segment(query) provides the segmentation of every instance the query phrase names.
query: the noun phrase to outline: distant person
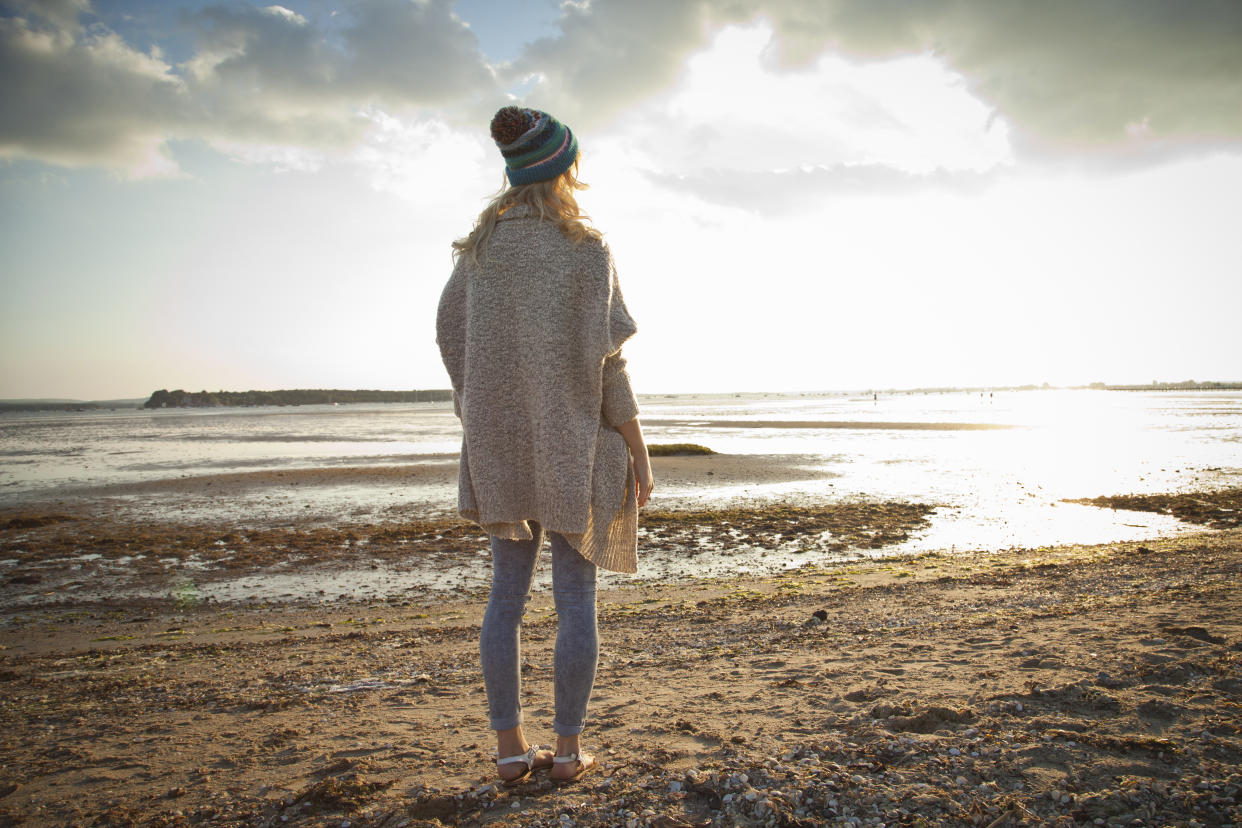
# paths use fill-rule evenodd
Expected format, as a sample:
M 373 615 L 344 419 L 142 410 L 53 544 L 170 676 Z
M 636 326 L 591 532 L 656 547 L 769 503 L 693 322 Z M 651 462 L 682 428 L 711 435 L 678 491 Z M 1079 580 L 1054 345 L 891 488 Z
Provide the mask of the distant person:
M 481 630 L 480 655 L 492 728 L 498 732 L 497 773 L 506 785 L 521 784 L 535 769 L 548 768 L 554 781 L 571 782 L 597 765 L 580 743 L 597 664 L 596 567 L 630 573 L 636 572 L 637 510 L 647 502 L 654 484 L 651 467 L 621 347 L 637 330 L 621 296 L 611 253 L 576 202 L 579 142 L 569 128 L 544 111 L 508 106 L 495 113 L 490 131 L 505 161 L 508 187 L 493 198 L 467 236 L 453 243 L 455 266 L 438 305 L 437 338 L 464 433 L 459 472 L 459 512 L 489 533 L 494 576 Z M 559 623 L 554 660 L 556 752 L 529 745 L 523 733 L 520 699 L 520 628 L 544 534 L 550 535 L 554 599 Z

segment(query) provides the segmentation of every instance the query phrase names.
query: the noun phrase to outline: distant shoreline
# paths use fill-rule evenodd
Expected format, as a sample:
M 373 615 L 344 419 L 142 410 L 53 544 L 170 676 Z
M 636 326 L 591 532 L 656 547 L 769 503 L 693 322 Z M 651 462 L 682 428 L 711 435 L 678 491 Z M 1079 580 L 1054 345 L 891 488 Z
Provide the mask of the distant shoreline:
M 64 411 L 68 412 L 141 408 L 144 399 L 139 398 L 134 399 L 95 401 L 61 400 L 0 400 L 0 412 Z
M 452 390 L 442 389 L 398 391 L 326 389 L 300 389 L 269 391 L 217 392 L 187 392 L 180 389 L 172 391 L 162 389 L 154 392 L 142 407 L 147 409 L 200 407 L 298 405 L 393 402 L 439 402 L 452 400 Z
M 397 402 L 450 401 L 452 392 L 448 389 L 397 391 L 331 389 L 304 389 L 233 392 L 189 392 L 179 389 L 155 391 L 150 397 L 103 400 L 49 399 L 0 399 L 0 412 L 61 411 L 213 407 L 236 406 L 240 407 Z M 995 386 L 961 386 L 803 391 L 715 391 L 639 394 L 640 398 L 655 399 L 682 397 L 743 396 L 812 397 L 856 394 L 869 395 L 981 393 L 1050 390 L 1157 391 L 1242 391 L 1242 381 L 1188 381 L 1178 382 L 1153 382 L 1149 384 L 1108 384 L 1101 382 L 1073 386 L 1027 385 Z

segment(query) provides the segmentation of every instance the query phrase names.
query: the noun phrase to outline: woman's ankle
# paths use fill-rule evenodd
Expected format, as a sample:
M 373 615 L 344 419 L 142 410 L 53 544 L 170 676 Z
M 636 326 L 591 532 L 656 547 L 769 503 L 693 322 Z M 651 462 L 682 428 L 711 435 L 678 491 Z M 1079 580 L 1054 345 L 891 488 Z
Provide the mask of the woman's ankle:
M 566 756 L 581 753 L 581 743 L 579 735 L 567 736 L 557 735 L 556 755 L 561 756 Z
M 496 731 L 498 755 L 502 758 L 522 754 L 529 748 L 521 727 L 520 725 L 511 729 Z

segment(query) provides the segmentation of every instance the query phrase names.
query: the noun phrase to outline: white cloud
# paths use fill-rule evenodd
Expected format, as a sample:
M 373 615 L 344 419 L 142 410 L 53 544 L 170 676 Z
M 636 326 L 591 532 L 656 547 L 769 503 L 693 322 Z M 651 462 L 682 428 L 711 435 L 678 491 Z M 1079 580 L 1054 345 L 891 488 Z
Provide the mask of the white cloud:
M 797 74 L 777 71 L 764 57 L 773 35 L 767 24 L 725 28 L 703 51 L 688 58 L 683 79 L 672 91 L 631 108 L 631 116 L 597 139 L 610 156 L 624 155 L 631 167 L 662 187 L 707 201 L 775 215 L 803 210 L 823 198 L 862 192 L 909 191 L 934 187 L 975 191 L 986 183 L 987 173 L 1012 163 L 1005 126 L 964 88 L 960 78 L 929 56 L 858 65 L 827 55 Z M 595 135 L 583 137 L 586 154 L 591 157 Z
M 927 55 L 859 66 L 835 56 L 823 56 L 801 73 L 781 73 L 764 66 L 764 55 L 773 33 L 769 26 L 759 25 L 722 30 L 709 49 L 689 59 L 686 77 L 666 105 L 669 132 L 684 130 L 695 136 L 680 162 L 681 169 L 721 168 L 756 171 L 795 168 L 808 165 L 881 164 L 921 175 L 939 169 L 985 170 L 1010 160 L 1005 127 L 992 123 L 990 110 L 967 92 L 961 78 Z
M 493 146 L 479 135 L 455 131 L 442 121 L 431 119 L 408 121 L 378 110 L 366 113 L 372 125 L 363 143 L 351 153 L 350 159 L 364 170 L 372 186 L 379 191 L 390 193 L 413 203 L 421 203 L 434 212 L 461 219 L 481 210 L 480 198 L 490 190 L 500 188 L 503 162 Z M 489 167 L 495 177 L 487 176 L 483 171 Z
M 320 171 L 328 160 L 325 152 L 297 146 L 272 144 L 262 144 L 240 141 L 214 140 L 211 146 L 234 159 L 243 163 L 268 167 L 280 172 L 299 172 L 308 173 Z
M 308 25 L 308 20 L 300 14 L 285 7 L 278 5 L 271 5 L 263 8 L 263 12 L 282 17 L 298 25 L 303 26 Z
M 655 183 L 670 190 L 692 195 L 711 203 L 726 205 L 771 216 L 781 216 L 813 209 L 830 199 L 871 195 L 887 195 L 932 190 L 966 193 L 980 193 L 993 181 L 992 176 L 983 173 L 938 171 L 925 174 L 909 174 L 888 165 L 860 164 L 765 172 L 712 170 L 688 174 L 647 172 L 648 177 Z

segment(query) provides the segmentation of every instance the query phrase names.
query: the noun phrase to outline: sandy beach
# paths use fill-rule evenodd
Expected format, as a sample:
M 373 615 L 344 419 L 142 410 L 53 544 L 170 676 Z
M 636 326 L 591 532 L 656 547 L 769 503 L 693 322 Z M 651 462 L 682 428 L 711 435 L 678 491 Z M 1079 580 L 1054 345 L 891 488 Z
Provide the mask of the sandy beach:
M 58 599 L 55 560 L 71 536 L 94 543 L 104 559 L 156 548 L 210 551 L 217 526 L 123 526 L 102 515 L 0 515 L 5 558 L 25 549 L 27 566 L 9 569 L 0 639 L 1 724 L 9 735 L 0 751 L 0 820 L 29 825 L 971 825 L 1235 825 L 1242 821 L 1242 533 L 1236 492 L 1124 502 L 1224 529 L 1158 541 L 809 565 L 770 576 L 716 576 L 610 586 L 600 597 L 602 653 L 586 741 L 603 766 L 574 786 L 554 789 L 543 773 L 516 790 L 496 787 L 476 647 L 485 591 L 407 593 L 323 601 L 310 594 L 272 602 L 221 603 L 174 590 L 150 599 L 99 601 Z M 799 525 L 863 547 L 918 525 L 924 504 L 855 504 L 855 508 L 653 513 L 645 519 L 652 541 L 694 557 L 685 527 L 772 542 Z M 524 633 L 525 704 L 529 737 L 549 741 L 551 662 L 556 623 L 549 596 L 541 591 L 532 603 Z M 317 553 L 350 547 L 342 529 L 248 529 L 250 555 L 229 557 L 220 577 L 278 567 L 306 552 L 288 546 L 294 531 Z M 428 562 L 475 554 L 481 538 L 468 526 L 429 522 L 370 527 L 369 546 L 428 550 Z M 330 571 L 343 557 L 318 562 Z

